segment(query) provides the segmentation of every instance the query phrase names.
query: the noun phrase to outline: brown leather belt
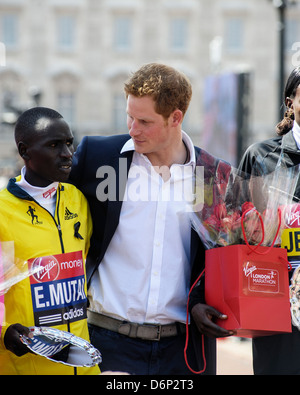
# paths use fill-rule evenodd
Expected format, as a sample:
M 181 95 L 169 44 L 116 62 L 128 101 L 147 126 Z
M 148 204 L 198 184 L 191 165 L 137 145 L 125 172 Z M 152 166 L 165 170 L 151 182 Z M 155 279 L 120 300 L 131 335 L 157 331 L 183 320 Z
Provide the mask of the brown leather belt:
M 158 341 L 162 338 L 176 336 L 185 333 L 185 325 L 178 322 L 170 324 L 163 325 L 155 324 L 141 324 L 124 321 L 113 318 L 97 313 L 88 310 L 87 315 L 88 323 L 102 328 L 107 329 L 132 338 L 138 338 L 146 340 Z

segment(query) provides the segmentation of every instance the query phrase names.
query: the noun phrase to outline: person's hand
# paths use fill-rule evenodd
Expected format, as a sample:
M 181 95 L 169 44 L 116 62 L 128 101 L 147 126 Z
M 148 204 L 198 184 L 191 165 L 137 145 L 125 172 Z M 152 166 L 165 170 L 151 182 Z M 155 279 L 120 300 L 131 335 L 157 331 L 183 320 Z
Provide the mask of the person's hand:
M 191 313 L 198 329 L 200 333 L 212 338 L 225 337 L 233 335 L 235 331 L 229 331 L 215 324 L 213 321 L 217 319 L 226 320 L 227 316 L 219 312 L 214 308 L 205 304 L 198 303 L 192 308 Z
M 5 334 L 4 339 L 4 343 L 6 348 L 17 356 L 19 357 L 26 354 L 26 353 L 30 351 L 25 344 L 24 345 L 20 339 L 20 335 L 24 335 L 30 338 L 32 335 L 30 332 L 29 328 L 26 327 L 20 324 L 14 324 L 9 326 Z

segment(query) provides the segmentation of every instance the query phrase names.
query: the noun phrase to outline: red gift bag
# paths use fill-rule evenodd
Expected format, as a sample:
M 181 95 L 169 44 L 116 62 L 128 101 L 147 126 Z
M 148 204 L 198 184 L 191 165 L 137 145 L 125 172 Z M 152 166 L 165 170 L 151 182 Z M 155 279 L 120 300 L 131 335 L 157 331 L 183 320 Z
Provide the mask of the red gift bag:
M 252 337 L 282 333 L 291 332 L 291 323 L 287 253 L 285 249 L 256 246 L 253 250 L 246 245 L 234 245 L 212 249 L 206 251 L 205 279 L 205 293 L 206 303 L 229 317 L 227 320 L 218 320 L 216 324 L 228 330 L 235 330 L 238 337 Z
M 289 277 L 288 272 L 291 266 L 287 258 L 287 249 L 274 247 L 281 228 L 281 211 L 278 207 L 278 217 L 279 221 L 277 231 L 271 246 L 265 247 L 261 246 L 265 237 L 263 220 L 259 212 L 254 208 L 250 208 L 243 213 L 241 223 L 242 232 L 246 245 L 237 244 L 206 250 L 205 267 L 190 289 L 188 297 L 188 306 L 191 293 L 205 272 L 205 294 L 206 304 L 215 308 L 221 313 L 227 315 L 227 320 L 216 320 L 217 325 L 225 329 L 235 331 L 235 336 L 251 338 L 281 333 L 292 333 L 291 322 L 289 287 Z M 262 238 L 259 244 L 252 246 L 248 243 L 243 221 L 246 215 L 253 210 L 257 214 L 261 224 Z M 202 352 L 204 363 L 203 369 L 197 372 L 190 367 L 187 358 L 187 350 L 189 339 L 189 332 L 188 323 L 189 311 L 187 306 L 186 332 L 186 341 L 184 351 L 184 355 L 187 366 L 195 374 L 203 373 L 206 369 L 206 362 L 204 346 L 204 335 L 202 335 Z

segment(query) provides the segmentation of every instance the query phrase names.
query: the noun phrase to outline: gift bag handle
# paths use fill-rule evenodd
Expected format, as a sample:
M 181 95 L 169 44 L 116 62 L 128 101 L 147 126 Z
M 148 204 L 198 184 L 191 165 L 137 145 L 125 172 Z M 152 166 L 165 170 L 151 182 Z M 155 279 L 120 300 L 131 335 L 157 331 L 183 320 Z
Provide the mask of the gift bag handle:
M 205 269 L 200 273 L 200 274 L 196 280 L 191 287 L 188 296 L 186 313 L 186 338 L 184 350 L 184 356 L 186 364 L 188 368 L 192 373 L 196 374 L 200 374 L 205 372 L 206 368 L 206 361 L 204 340 L 204 336 L 203 334 L 201 335 L 202 339 L 202 355 L 204 363 L 203 369 L 199 371 L 196 371 L 191 368 L 188 362 L 187 355 L 187 351 L 189 340 L 189 326 L 188 322 L 189 314 L 189 305 L 190 295 L 192 291 L 197 284 L 200 280 L 203 275 L 204 275 Z
M 263 252 L 259 251 L 259 252 L 255 250 L 263 243 L 265 235 L 264 229 L 264 225 L 263 220 L 260 213 L 255 209 L 253 208 L 249 208 L 251 209 L 246 210 L 242 215 L 241 223 L 243 236 L 246 244 L 251 251 L 248 253 L 256 252 L 257 254 L 264 255 L 268 253 L 269 253 L 270 249 L 273 248 L 279 233 L 281 226 L 281 211 L 279 207 L 278 209 L 278 218 L 279 218 L 277 230 L 273 241 L 271 245 L 268 249 Z M 250 246 L 249 242 L 248 242 L 245 230 L 244 224 L 244 220 L 245 216 L 251 211 L 254 211 L 258 216 L 261 224 L 262 230 L 262 240 L 255 246 L 254 247 Z
M 259 251 L 255 251 L 263 242 L 265 234 L 264 233 L 264 225 L 263 220 L 260 214 L 256 209 L 251 208 L 247 210 L 242 214 L 241 227 L 242 225 L 242 231 L 246 244 L 250 250 L 249 255 L 253 252 L 258 253 L 256 254 L 264 255 L 268 254 L 271 249 L 273 248 L 279 233 L 281 226 L 281 210 L 282 209 L 278 208 L 278 216 L 279 218 L 277 230 L 273 241 L 270 247 L 263 252 Z M 262 240 L 255 246 L 254 247 L 250 246 L 249 242 L 248 242 L 244 227 L 244 223 L 243 221 L 246 214 L 251 211 L 255 211 L 258 215 L 261 223 L 262 229 Z M 288 265 L 288 270 L 291 271 L 292 269 L 291 263 L 286 259 L 280 257 L 280 260 Z

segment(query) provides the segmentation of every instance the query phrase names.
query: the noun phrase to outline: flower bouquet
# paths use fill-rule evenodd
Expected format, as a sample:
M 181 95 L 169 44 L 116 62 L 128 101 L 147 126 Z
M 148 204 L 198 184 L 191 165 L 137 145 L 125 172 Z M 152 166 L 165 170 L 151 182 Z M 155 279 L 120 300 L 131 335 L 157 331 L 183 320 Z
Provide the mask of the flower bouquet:
M 14 246 L 13 240 L 8 242 L 0 242 L 0 336 L 5 317 L 5 310 L 4 297 L 11 287 L 21 281 L 35 273 L 39 269 L 29 269 L 27 261 L 22 260 L 15 257 Z
M 213 158 L 205 153 L 198 158 L 197 166 L 204 166 L 203 178 L 195 181 L 204 188 L 203 199 L 197 198 L 191 218 L 193 226 L 199 235 L 206 249 L 205 270 L 205 295 L 206 303 L 214 307 L 223 314 L 227 315 L 227 320 L 218 320 L 217 324 L 225 329 L 232 330 L 240 337 L 253 337 L 291 331 L 287 250 L 280 247 L 282 234 L 286 224 L 287 209 L 292 205 L 294 192 L 298 179 L 298 168 L 287 168 L 280 163 L 272 174 L 253 175 L 243 174 L 225 162 Z M 199 282 L 198 278 L 194 286 Z

